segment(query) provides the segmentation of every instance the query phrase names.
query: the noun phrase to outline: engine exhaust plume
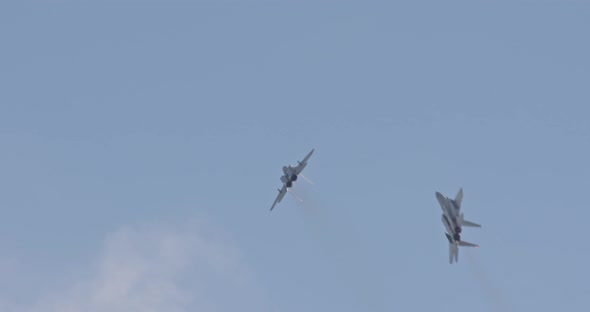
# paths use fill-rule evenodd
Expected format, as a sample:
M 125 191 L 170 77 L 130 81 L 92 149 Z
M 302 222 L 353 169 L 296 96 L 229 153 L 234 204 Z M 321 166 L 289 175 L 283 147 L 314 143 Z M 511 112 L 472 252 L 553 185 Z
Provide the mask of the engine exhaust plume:
M 503 293 L 495 286 L 486 273 L 482 267 L 481 263 L 474 254 L 472 250 L 465 250 L 464 254 L 468 264 L 470 271 L 487 299 L 490 301 L 493 306 L 493 310 L 503 312 L 513 311 L 513 310 L 507 301 Z

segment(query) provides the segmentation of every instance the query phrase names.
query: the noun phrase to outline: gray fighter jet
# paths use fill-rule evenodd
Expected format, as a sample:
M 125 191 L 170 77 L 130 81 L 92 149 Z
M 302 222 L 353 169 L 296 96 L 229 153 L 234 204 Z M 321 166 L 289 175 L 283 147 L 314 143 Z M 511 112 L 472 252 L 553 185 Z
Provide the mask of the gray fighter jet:
M 279 193 L 272 206 L 270 210 L 272 211 L 277 203 L 279 203 L 287 192 L 289 192 L 288 188 L 291 188 L 293 184 L 297 179 L 300 174 L 306 181 L 307 179 L 301 173 L 306 166 L 308 160 L 314 152 L 313 148 L 302 161 L 298 161 L 298 165 L 294 167 L 290 165 L 288 166 L 283 166 L 282 170 L 284 174 L 280 179 L 283 184 L 282 188 L 277 190 Z M 303 201 L 291 192 L 290 193 L 297 197 L 299 201 Z
M 442 216 L 442 220 L 447 232 L 445 234 L 449 242 L 449 262 L 453 264 L 453 259 L 458 263 L 458 246 L 479 247 L 478 245 L 466 242 L 461 240 L 462 226 L 471 227 L 481 227 L 481 225 L 465 220 L 462 212 L 460 211 L 463 194 L 462 187 L 456 195 L 455 199 L 451 199 L 442 195 L 441 193 L 437 192 L 435 194 L 443 212 Z

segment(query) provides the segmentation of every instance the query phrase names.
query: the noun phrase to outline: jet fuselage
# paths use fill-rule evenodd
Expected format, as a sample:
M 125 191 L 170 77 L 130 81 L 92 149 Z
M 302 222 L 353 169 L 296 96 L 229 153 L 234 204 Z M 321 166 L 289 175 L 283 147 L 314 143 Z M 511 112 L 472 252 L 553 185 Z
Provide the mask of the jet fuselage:
M 283 171 L 284 175 L 280 177 L 281 182 L 285 184 L 288 188 L 292 187 L 292 183 L 297 180 L 297 176 L 295 168 L 289 165 L 290 166 L 285 166 L 283 167 Z
M 449 244 L 449 262 L 452 263 L 458 261 L 458 246 L 477 247 L 479 245 L 463 241 L 460 234 L 463 226 L 472 227 L 481 227 L 481 225 L 464 219 L 464 216 L 460 209 L 463 196 L 463 191 L 461 187 L 454 199 L 451 199 L 442 195 L 441 193 L 437 192 L 435 194 L 443 212 L 441 219 L 446 231 L 445 236 L 447 237 Z
M 436 192 L 436 196 L 443 212 L 442 219 L 443 223 L 447 229 L 449 234 L 455 236 L 455 234 L 460 234 L 462 230 L 460 218 L 461 218 L 460 209 L 460 205 L 454 200 L 444 196 L 440 193 Z
M 454 241 L 450 243 L 455 243 L 455 241 L 459 241 L 461 239 L 460 235 L 461 234 L 456 231 L 456 226 L 455 228 L 444 213 L 441 217 L 443 223 L 447 232 Z

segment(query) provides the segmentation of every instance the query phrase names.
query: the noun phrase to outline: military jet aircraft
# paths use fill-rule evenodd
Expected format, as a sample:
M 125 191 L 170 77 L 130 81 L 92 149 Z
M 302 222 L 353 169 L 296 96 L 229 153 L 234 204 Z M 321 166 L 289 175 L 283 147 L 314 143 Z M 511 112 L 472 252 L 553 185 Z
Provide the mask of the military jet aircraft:
M 481 227 L 481 225 L 465 220 L 464 215 L 460 210 L 463 194 L 462 187 L 456 195 L 455 199 L 451 199 L 442 195 L 441 193 L 437 192 L 435 194 L 443 212 L 442 216 L 442 220 L 447 232 L 445 234 L 449 242 L 449 262 L 453 264 L 453 259 L 458 263 L 458 246 L 479 247 L 478 245 L 466 242 L 461 240 L 462 226 L 471 227 Z
M 272 211 L 277 203 L 279 203 L 287 192 L 289 191 L 288 188 L 291 188 L 293 184 L 297 179 L 300 174 L 306 181 L 307 179 L 301 173 L 306 166 L 308 160 L 314 152 L 313 148 L 302 161 L 298 161 L 298 165 L 294 167 L 290 165 L 288 166 L 283 166 L 282 170 L 284 174 L 280 179 L 283 183 L 283 187 L 277 190 L 279 193 L 272 206 L 270 210 Z M 300 201 L 302 200 L 298 198 Z

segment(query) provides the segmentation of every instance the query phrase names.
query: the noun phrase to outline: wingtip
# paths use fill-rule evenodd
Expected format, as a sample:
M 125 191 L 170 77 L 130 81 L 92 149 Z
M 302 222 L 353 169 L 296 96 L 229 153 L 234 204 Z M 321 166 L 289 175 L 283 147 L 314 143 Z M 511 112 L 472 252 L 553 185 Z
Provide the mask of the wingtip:
M 441 204 L 442 206 L 442 202 L 446 201 L 445 200 L 445 196 L 441 193 L 437 191 L 436 193 L 435 191 L 435 196 L 437 199 Z

